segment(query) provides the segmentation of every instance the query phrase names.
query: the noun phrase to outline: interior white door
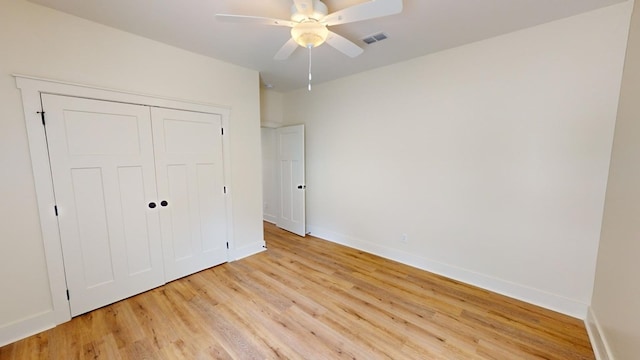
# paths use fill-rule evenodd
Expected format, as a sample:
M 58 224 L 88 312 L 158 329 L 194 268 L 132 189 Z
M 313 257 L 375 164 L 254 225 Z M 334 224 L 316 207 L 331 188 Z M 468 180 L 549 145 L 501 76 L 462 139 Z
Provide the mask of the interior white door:
M 278 175 L 280 203 L 280 207 L 276 223 L 279 227 L 304 237 L 306 233 L 305 216 L 305 193 L 306 189 L 305 180 L 304 125 L 280 127 L 277 132 L 278 162 Z
M 149 204 L 157 200 L 150 112 L 149 107 L 62 96 L 42 94 L 43 109 L 46 113 L 46 129 L 67 284 L 70 294 L 70 305 L 72 317 L 164 284 L 162 247 L 160 240 L 158 207 L 150 208 Z
M 156 108 L 152 108 L 152 123 L 159 199 L 161 207 L 166 207 L 160 214 L 166 280 L 170 281 L 219 264 L 227 261 L 227 219 L 225 198 L 222 135 L 222 119 L 220 115 Z

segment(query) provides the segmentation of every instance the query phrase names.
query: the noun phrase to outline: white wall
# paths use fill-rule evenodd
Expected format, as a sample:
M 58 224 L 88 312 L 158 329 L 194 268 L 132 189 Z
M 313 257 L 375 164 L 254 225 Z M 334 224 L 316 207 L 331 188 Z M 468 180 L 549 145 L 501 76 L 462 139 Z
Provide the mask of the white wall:
M 312 234 L 370 251 L 578 317 L 584 317 L 591 295 L 611 146 L 631 7 L 629 2 L 472 44 L 315 86 L 312 92 L 301 90 L 284 94 L 284 122 L 306 124 L 307 188 L 307 225 Z M 400 242 L 402 233 L 409 235 L 406 243 Z
M 638 237 L 640 233 L 640 160 L 640 56 L 640 6 L 636 4 L 632 18 L 615 133 L 597 265 L 590 323 L 592 333 L 600 335 L 596 344 L 601 345 L 598 350 L 602 353 L 608 352 L 609 359 L 640 359 L 640 289 L 638 278 L 640 271 L 640 241 Z
M 273 128 L 281 126 L 283 121 L 283 94 L 274 90 L 262 88 L 260 90 L 261 121 L 261 124 L 265 127 L 269 127 Z
M 232 182 L 230 186 L 233 199 L 233 230 L 236 248 L 240 252 L 259 248 L 263 242 L 261 202 L 261 175 L 259 93 L 258 76 L 256 72 L 191 53 L 19 0 L 0 0 L 0 100 L 0 165 L 3 170 L 0 185 L 2 198 L 0 236 L 0 345 L 46 326 L 38 321 L 39 316 L 51 311 L 51 302 L 38 215 L 21 99 L 12 72 L 84 84 L 231 107 L 230 136 Z

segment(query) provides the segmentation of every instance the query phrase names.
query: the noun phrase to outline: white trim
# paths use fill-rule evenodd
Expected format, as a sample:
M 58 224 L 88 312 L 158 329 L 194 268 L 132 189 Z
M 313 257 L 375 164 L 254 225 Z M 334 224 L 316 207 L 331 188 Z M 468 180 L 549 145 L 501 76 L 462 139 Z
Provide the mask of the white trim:
M 53 209 L 55 202 L 44 128 L 38 113 L 41 109 L 40 95 L 44 93 L 134 104 L 206 113 L 220 114 L 225 131 L 223 138 L 224 181 L 227 187 L 226 205 L 228 230 L 227 239 L 231 248 L 234 243 L 233 234 L 232 204 L 230 188 L 231 180 L 230 156 L 228 135 L 231 107 L 206 104 L 110 89 L 14 74 L 17 87 L 21 92 L 37 200 L 52 302 L 52 310 L 10 325 L 11 331 L 4 327 L 0 329 L 0 344 L 10 340 L 15 341 L 17 336 L 28 336 L 70 320 L 71 316 L 66 294 L 66 283 L 62 253 L 57 222 Z M 227 260 L 233 259 L 231 251 L 227 251 Z
M 285 126 L 281 123 L 272 121 L 264 121 L 262 122 L 261 123 L 261 127 L 266 128 L 279 128 L 283 126 Z
M 588 308 L 587 316 L 584 322 L 586 327 L 587 331 L 593 350 L 597 360 L 614 360 L 615 358 L 612 353 L 609 344 L 607 340 L 600 324 L 594 312 L 592 306 Z
M 95 99 L 128 103 L 148 106 L 152 106 L 199 112 L 222 114 L 225 118 L 229 118 L 231 107 L 223 105 L 197 102 L 183 99 L 170 98 L 152 94 L 137 93 L 119 89 L 106 88 L 51 79 L 30 76 L 18 74 L 12 74 L 16 78 L 17 86 L 21 90 L 25 89 L 38 91 L 38 92 Z
M 48 272 L 52 306 L 51 312 L 54 319 L 54 325 L 62 323 L 71 319 L 70 310 L 66 295 L 66 283 L 63 260 L 57 221 L 53 210 L 55 203 L 45 133 L 38 111 L 41 111 L 40 86 L 32 80 L 28 81 L 16 77 L 17 87 L 21 90 L 25 120 L 29 144 L 41 228 L 47 268 Z M 34 331 L 41 328 L 51 327 L 44 322 L 40 324 L 32 324 Z
M 230 116 L 223 116 L 222 119 L 223 131 L 224 133 L 222 137 L 223 155 L 223 162 L 224 184 L 226 191 L 225 197 L 226 213 L 227 240 L 228 244 L 227 255 L 227 261 L 231 261 L 233 259 L 231 251 L 235 246 L 233 220 L 232 214 L 233 214 L 231 178 L 231 165 L 230 142 L 228 141 L 230 134 Z
M 274 215 L 264 213 L 263 216 L 263 221 L 264 221 L 268 222 L 272 224 L 276 224 L 277 220 L 277 217 Z
M 588 305 L 580 302 L 543 291 L 461 268 L 412 254 L 404 251 L 366 242 L 357 238 L 333 232 L 316 226 L 308 225 L 307 229 L 311 235 L 333 242 L 367 252 L 411 266 L 453 279 L 539 306 L 581 319 L 585 318 Z
M 266 243 L 263 241 L 260 241 L 244 246 L 238 249 L 233 249 L 231 252 L 231 261 L 236 261 L 241 259 L 247 257 L 257 254 L 261 252 L 266 251 Z
M 54 327 L 56 326 L 56 322 L 54 318 L 55 313 L 51 311 L 45 311 L 45 312 L 12 322 L 12 323 L 0 327 L 0 347 L 4 346 L 27 337 L 31 336 Z

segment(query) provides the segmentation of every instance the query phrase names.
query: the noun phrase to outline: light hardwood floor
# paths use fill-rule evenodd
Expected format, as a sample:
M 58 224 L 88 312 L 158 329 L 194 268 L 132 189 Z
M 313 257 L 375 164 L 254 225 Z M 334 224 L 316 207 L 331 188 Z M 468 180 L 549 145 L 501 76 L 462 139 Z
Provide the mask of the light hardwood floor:
M 277 359 L 563 359 L 595 359 L 582 321 L 352 249 L 311 237 L 300 238 L 265 223 L 265 235 L 268 251 L 239 261 L 222 265 L 173 282 L 153 290 L 75 318 L 53 329 L 1 348 L 0 359 Z

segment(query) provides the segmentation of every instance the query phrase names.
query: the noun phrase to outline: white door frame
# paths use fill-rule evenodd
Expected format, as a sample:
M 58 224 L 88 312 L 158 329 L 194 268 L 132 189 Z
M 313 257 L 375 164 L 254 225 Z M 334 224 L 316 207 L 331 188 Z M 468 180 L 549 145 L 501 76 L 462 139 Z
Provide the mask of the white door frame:
M 21 75 L 14 75 L 17 86 L 21 92 L 36 193 L 52 302 L 52 309 L 42 313 L 30 320 L 33 326 L 44 329 L 71 320 L 71 313 L 67 299 L 63 260 L 57 220 L 54 211 L 55 202 L 45 132 L 45 128 L 42 124 L 40 94 L 45 93 L 78 97 L 190 111 L 218 114 L 222 115 L 222 122 L 225 132 L 223 139 L 224 180 L 226 184 L 231 184 L 229 143 L 228 136 L 230 109 L 224 106 L 196 103 L 128 92 Z M 234 249 L 231 193 L 232 189 L 227 185 L 226 205 L 229 249 Z M 227 250 L 227 259 L 231 258 L 229 254 L 230 250 Z

